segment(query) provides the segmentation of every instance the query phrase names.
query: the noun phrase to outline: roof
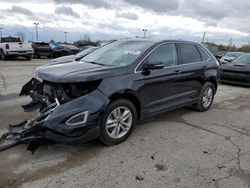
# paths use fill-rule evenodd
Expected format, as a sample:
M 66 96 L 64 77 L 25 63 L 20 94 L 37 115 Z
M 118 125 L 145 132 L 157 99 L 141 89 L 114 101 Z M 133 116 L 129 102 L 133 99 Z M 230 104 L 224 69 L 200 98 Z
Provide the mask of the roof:
M 139 42 L 143 41 L 147 42 L 156 43 L 171 42 L 180 42 L 187 43 L 198 44 L 200 43 L 190 41 L 180 40 L 176 40 L 160 39 L 144 38 L 137 38 L 133 39 L 123 39 L 118 41 L 130 41 Z

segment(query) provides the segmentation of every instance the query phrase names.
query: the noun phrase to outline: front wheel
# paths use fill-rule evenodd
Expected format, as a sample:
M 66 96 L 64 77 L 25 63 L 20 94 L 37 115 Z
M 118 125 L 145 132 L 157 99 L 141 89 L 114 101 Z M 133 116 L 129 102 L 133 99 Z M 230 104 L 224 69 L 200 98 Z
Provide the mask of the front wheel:
M 203 112 L 208 110 L 211 106 L 213 102 L 215 93 L 215 87 L 212 83 L 208 82 L 204 84 L 201 91 L 200 96 L 199 96 L 197 104 L 194 106 L 196 110 Z
M 101 130 L 100 139 L 104 144 L 109 145 L 113 145 L 118 144 L 122 142 L 127 139 L 132 132 L 137 120 L 137 114 L 135 106 L 129 101 L 125 99 L 121 99 L 111 102 L 105 111 L 101 124 Z
M 1 49 L 0 54 L 1 52 L 1 60 L 6 60 L 7 59 L 3 51 Z

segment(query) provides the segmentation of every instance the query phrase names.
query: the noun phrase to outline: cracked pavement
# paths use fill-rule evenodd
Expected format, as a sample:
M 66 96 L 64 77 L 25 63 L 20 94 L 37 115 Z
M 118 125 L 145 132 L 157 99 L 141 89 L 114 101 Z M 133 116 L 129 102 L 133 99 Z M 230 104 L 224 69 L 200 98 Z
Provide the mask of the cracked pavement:
M 127 141 L 117 146 L 105 147 L 97 141 L 78 145 L 66 145 L 60 144 L 41 146 L 33 156 L 26 149 L 24 144 L 0 153 L 0 187 L 102 187 L 185 187 L 246 188 L 250 188 L 250 88 L 227 85 L 220 85 L 212 108 L 204 113 L 198 112 L 185 108 L 162 114 L 139 123 Z M 32 117 L 32 114 L 22 112 L 20 105 L 29 100 L 25 97 L 19 98 L 15 96 L 24 82 L 29 80 L 35 67 L 47 61 L 42 59 L 37 63 L 35 59 L 30 62 L 0 62 L 0 132 L 4 132 L 5 127 L 10 123 L 16 123 L 24 119 Z M 3 76 L 5 80 L 5 88 L 3 82 Z

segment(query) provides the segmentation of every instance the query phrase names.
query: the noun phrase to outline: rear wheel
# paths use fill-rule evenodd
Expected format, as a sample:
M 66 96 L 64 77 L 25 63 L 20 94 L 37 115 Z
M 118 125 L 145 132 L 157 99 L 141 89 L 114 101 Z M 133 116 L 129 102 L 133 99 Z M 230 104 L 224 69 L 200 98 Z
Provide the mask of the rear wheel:
M 215 87 L 212 83 L 208 82 L 206 82 L 203 86 L 198 100 L 197 104 L 194 106 L 196 110 L 203 112 L 208 110 L 211 106 L 213 102 L 215 93 Z
M 131 134 L 136 123 L 137 118 L 137 114 L 135 106 L 129 101 L 125 99 L 120 99 L 112 102 L 110 104 L 105 111 L 101 124 L 101 130 L 100 139 L 104 144 L 109 145 L 114 145 L 122 142 L 127 139 L 130 134 Z

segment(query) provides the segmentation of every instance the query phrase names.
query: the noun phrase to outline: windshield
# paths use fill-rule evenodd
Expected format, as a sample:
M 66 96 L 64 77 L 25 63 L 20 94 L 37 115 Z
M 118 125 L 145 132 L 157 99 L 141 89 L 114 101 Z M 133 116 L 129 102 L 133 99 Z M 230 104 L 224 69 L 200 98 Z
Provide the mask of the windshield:
M 150 47 L 153 43 L 145 41 L 119 41 L 107 45 L 102 47 L 98 49 L 81 59 L 81 61 L 90 62 L 96 63 L 109 66 L 120 66 L 127 65 L 132 63 L 146 50 Z
M 250 54 L 244 54 L 240 56 L 233 61 L 233 63 L 242 64 L 250 64 Z
M 92 47 L 88 48 L 76 54 L 77 57 L 82 57 L 92 52 L 98 48 L 95 47 Z

